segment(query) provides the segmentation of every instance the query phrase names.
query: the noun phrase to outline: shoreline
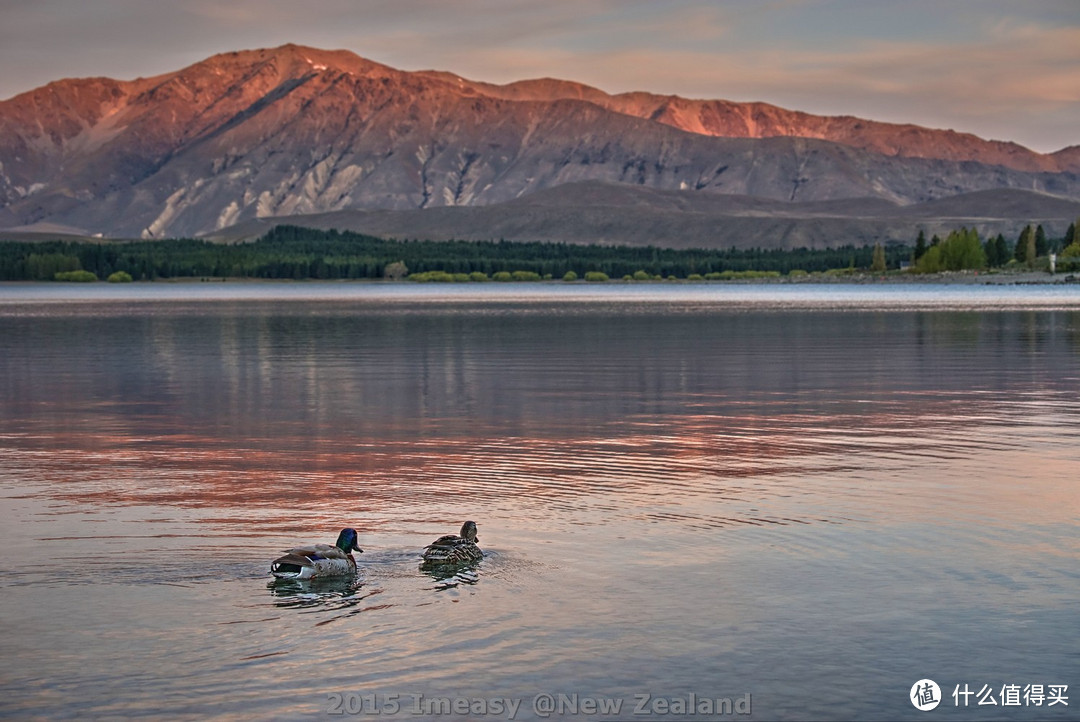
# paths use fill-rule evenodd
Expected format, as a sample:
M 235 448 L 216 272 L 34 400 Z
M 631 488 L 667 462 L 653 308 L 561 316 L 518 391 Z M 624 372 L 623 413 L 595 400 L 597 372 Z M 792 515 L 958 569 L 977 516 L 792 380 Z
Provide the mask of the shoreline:
M 1063 273 L 1051 274 L 1045 271 L 1003 272 L 962 272 L 943 272 L 935 274 L 915 274 L 900 272 L 893 272 L 883 275 L 868 273 L 857 273 L 845 276 L 807 277 L 796 279 L 760 279 L 767 282 L 778 281 L 791 284 L 808 283 L 870 285 L 880 284 L 891 285 L 933 284 L 938 285 L 1068 285 L 1080 283 L 1080 273 Z
M 382 278 L 335 279 L 283 279 L 240 277 L 180 277 L 139 280 L 123 283 L 109 283 L 103 280 L 84 282 L 37 280 L 20 280 L 0 281 L 4 286 L 42 285 L 68 287 L 108 285 L 112 286 L 233 284 L 244 285 L 341 285 L 471 286 L 492 284 L 501 285 L 619 286 L 672 286 L 676 285 L 715 286 L 832 285 L 1036 285 L 1069 285 L 1080 284 L 1080 273 L 1075 272 L 1051 274 L 1045 271 L 1005 272 L 943 272 L 935 274 L 916 274 L 894 271 L 882 275 L 866 272 L 856 272 L 852 274 L 834 274 L 818 273 L 798 277 L 710 280 L 691 280 L 687 278 L 650 280 L 627 280 L 612 278 L 606 281 L 547 279 L 532 281 L 476 281 L 442 282 L 435 281 L 419 282 L 406 279 L 390 280 Z
M 1010 274 L 997 283 L 981 283 L 984 277 L 971 274 L 940 277 L 929 283 L 910 278 L 852 277 L 789 282 L 780 279 L 729 281 L 582 282 L 578 281 L 421 283 L 378 281 L 327 281 L 152 282 L 116 283 L 0 282 L 0 316 L 49 314 L 49 309 L 65 308 L 65 313 L 98 314 L 102 304 L 112 304 L 128 313 L 201 312 L 211 304 L 296 304 L 294 311 L 308 313 L 306 303 L 337 304 L 337 313 L 379 308 L 409 311 L 462 307 L 539 312 L 578 305 L 651 312 L 683 311 L 691 309 L 750 310 L 838 310 L 901 311 L 942 310 L 986 311 L 1009 310 L 1080 310 L 1080 283 L 1025 283 L 1028 274 Z

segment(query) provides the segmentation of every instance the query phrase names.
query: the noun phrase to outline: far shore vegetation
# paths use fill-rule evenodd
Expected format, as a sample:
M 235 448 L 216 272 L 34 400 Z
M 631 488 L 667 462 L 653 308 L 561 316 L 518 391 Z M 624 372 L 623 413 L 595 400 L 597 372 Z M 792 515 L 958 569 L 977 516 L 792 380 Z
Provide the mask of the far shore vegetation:
M 92 241 L 0 242 L 0 280 L 48 280 L 89 283 L 103 278 L 113 283 L 164 279 L 205 278 L 288 279 L 296 280 L 381 279 L 420 282 L 513 282 L 552 280 L 571 282 L 719 281 L 863 274 L 888 275 L 972 271 L 1050 271 L 1050 255 L 1054 253 L 1056 272 L 1080 271 L 1080 239 L 1074 222 L 1063 238 L 1048 238 L 1041 226 L 1027 226 L 1014 241 L 1000 235 L 982 240 L 974 229 L 958 228 L 943 239 L 920 232 L 912 244 L 895 243 L 816 249 L 682 249 L 533 242 L 387 240 L 357 233 L 279 225 L 255 242 L 226 244 L 192 239 L 171 239 L 148 241 Z

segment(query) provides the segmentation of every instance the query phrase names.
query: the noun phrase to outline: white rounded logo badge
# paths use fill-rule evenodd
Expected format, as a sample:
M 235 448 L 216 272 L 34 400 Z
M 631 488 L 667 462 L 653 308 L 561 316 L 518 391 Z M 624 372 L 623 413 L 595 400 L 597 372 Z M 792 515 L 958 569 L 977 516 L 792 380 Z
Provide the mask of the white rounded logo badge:
M 937 683 L 929 679 L 921 679 L 912 686 L 910 693 L 910 699 L 913 705 L 918 709 L 922 711 L 929 711 L 934 709 L 941 703 L 941 692 Z

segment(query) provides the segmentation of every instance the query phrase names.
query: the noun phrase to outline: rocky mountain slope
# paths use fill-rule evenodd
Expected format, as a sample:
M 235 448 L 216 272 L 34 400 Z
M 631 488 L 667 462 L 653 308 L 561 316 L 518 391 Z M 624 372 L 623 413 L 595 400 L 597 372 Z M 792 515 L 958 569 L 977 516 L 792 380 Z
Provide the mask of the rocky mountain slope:
M 977 191 L 1012 187 L 1080 199 L 1080 153 L 1075 147 L 1048 155 L 964 134 L 845 118 L 824 118 L 765 105 L 693 100 L 639 93 L 612 95 L 574 83 L 544 79 L 499 86 L 473 82 L 448 73 L 399 71 L 348 53 L 289 45 L 278 48 L 218 55 L 174 73 L 127 82 L 100 78 L 59 81 L 0 103 L 0 227 L 55 228 L 109 236 L 158 237 L 212 233 L 252 219 L 353 210 L 409 210 L 501 204 L 569 183 L 599 181 L 704 197 L 735 194 L 785 203 L 873 197 L 902 206 Z
M 1012 242 L 1029 222 L 1041 223 L 1051 237 L 1060 237 L 1080 213 L 1080 203 L 1034 192 L 1010 189 L 983 191 L 904 206 L 877 197 L 818 201 L 788 202 L 742 195 L 691 193 L 589 181 L 566 184 L 506 202 L 483 206 L 430 208 L 422 210 L 358 210 L 253 219 L 208 235 L 225 242 L 254 240 L 279 223 L 351 231 L 396 238 L 541 241 L 619 245 L 653 245 L 675 248 L 822 248 L 896 241 L 912 244 L 919 230 L 943 236 L 961 226 L 977 228 L 984 238 L 1001 232 Z
M 446 73 L 427 72 L 428 76 L 456 82 L 464 92 L 514 100 L 585 100 L 622 114 L 644 118 L 695 134 L 716 137 L 756 138 L 799 137 L 826 140 L 890 156 L 976 162 L 1035 172 L 1080 171 L 1080 146 L 1072 146 L 1052 154 L 1040 154 L 1015 143 L 981 139 L 973 134 L 926 128 L 911 124 L 891 124 L 847 116 L 820 116 L 789 110 L 765 103 L 744 103 L 722 100 L 700 100 L 638 92 L 610 95 L 591 87 L 574 82 L 546 79 L 521 81 L 503 86 L 468 81 Z

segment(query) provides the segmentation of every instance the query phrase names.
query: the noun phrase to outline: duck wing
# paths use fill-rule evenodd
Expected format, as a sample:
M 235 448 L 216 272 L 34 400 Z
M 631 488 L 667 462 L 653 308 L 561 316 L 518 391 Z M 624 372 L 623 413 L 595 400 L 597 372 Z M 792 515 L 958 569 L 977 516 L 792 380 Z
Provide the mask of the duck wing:
M 290 551 L 272 562 L 272 566 L 275 567 L 283 564 L 288 565 L 295 565 L 299 567 L 308 566 L 312 565 L 312 559 L 309 555 L 296 553 L 295 551 Z
M 318 549 L 314 558 L 319 559 L 335 559 L 346 560 L 350 559 L 350 555 L 336 546 L 326 545 L 318 545 L 322 548 Z
M 452 548 L 462 543 L 465 539 L 457 535 L 444 535 L 433 542 L 426 547 L 427 549 L 438 548 Z
M 333 545 L 323 544 L 315 544 L 307 546 L 294 548 L 286 551 L 286 555 L 295 555 L 312 559 L 348 559 L 347 554 L 339 548 Z

